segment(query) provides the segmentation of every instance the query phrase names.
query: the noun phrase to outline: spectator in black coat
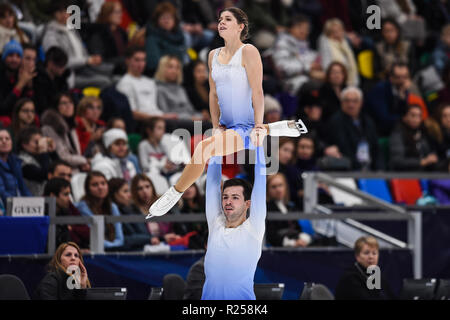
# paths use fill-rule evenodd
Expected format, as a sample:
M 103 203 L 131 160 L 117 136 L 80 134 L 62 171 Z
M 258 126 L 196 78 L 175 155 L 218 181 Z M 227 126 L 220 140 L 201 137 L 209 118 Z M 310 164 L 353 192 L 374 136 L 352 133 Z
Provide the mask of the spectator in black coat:
M 347 80 L 347 72 L 346 67 L 341 63 L 336 61 L 331 63 L 328 67 L 326 71 L 326 79 L 324 84 L 320 87 L 318 96 L 321 104 L 323 108 L 322 119 L 326 121 L 335 113 L 341 109 L 340 95 L 342 91 L 345 87 Z
M 342 154 L 351 160 L 353 170 L 367 169 L 378 170 L 382 169 L 382 163 L 381 152 L 379 152 L 378 139 L 375 125 L 371 118 L 361 112 L 363 99 L 361 90 L 355 87 L 350 87 L 343 90 L 341 94 L 341 110 L 334 115 L 330 120 L 328 124 L 329 133 L 328 142 L 337 146 Z
M 439 159 L 439 170 L 444 171 L 450 171 L 450 108 L 450 104 L 441 104 L 437 109 L 435 113 L 432 117 L 428 118 L 424 123 L 431 138 L 437 143 L 436 149 Z
M 196 60 L 188 65 L 185 79 L 184 80 L 184 85 L 189 99 L 192 104 L 197 111 L 202 112 L 205 119 L 210 119 L 209 108 L 209 91 L 208 72 L 206 64 L 200 60 Z
M 77 244 L 72 242 L 67 242 L 60 245 L 56 251 L 52 259 L 48 265 L 48 272 L 39 284 L 34 294 L 34 298 L 37 300 L 84 300 L 86 295 L 86 290 L 79 290 L 91 287 L 86 268 L 85 268 L 81 250 Z M 68 288 L 67 281 L 69 277 L 68 269 L 69 267 L 73 268 L 78 267 L 80 271 L 79 282 L 79 287 L 74 287 L 72 290 Z
M 186 278 L 186 284 L 185 293 L 183 299 L 186 300 L 201 300 L 204 282 L 205 282 L 204 264 L 205 256 L 195 262 L 191 267 Z
M 384 276 L 381 273 L 380 288 L 369 289 L 367 285 L 368 281 L 368 278 L 372 272 L 367 273 L 367 268 L 370 266 L 377 266 L 379 257 L 379 246 L 377 240 L 372 237 L 360 237 L 355 243 L 354 249 L 356 262 L 344 274 L 339 281 L 335 291 L 335 300 L 392 300 L 396 298 Z

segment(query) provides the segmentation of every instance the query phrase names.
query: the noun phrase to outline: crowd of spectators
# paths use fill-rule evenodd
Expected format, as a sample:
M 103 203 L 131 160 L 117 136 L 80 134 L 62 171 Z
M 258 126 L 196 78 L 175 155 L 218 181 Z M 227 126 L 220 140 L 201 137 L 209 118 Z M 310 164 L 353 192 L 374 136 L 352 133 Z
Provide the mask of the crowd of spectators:
M 279 173 L 268 178 L 268 210 L 283 213 L 302 210 L 303 186 L 300 174 L 305 171 L 328 170 L 370 171 L 385 170 L 433 171 L 448 172 L 450 156 L 450 1 L 374 0 L 305 1 L 261 0 L 257 1 L 235 0 L 194 1 L 82 0 L 29 1 L 1 0 L 0 6 L 0 209 L 4 210 L 8 196 L 56 196 L 58 215 L 145 215 L 152 202 L 174 182 L 190 158 L 189 149 L 195 142 L 178 139 L 173 131 L 181 128 L 200 135 L 210 128 L 208 69 L 206 62 L 209 51 L 224 44 L 217 32 L 217 18 L 220 10 L 229 6 L 239 6 L 248 14 L 250 23 L 250 42 L 260 50 L 264 68 L 265 122 L 302 117 L 310 132 L 298 139 L 282 138 L 278 144 Z M 186 248 L 203 248 L 206 237 L 205 224 L 151 222 L 146 224 L 108 224 L 105 228 L 105 248 L 109 250 L 138 250 L 163 243 Z M 267 222 L 268 245 L 302 247 L 313 243 L 314 230 L 306 221 Z M 200 213 L 204 210 L 204 185 L 200 182 L 187 190 L 180 202 L 172 211 L 177 214 Z M 58 243 L 74 240 L 84 251 L 88 242 L 87 226 L 58 229 Z M 380 29 L 369 29 L 366 23 L 370 4 L 381 7 Z M 253 169 L 235 165 L 223 175 L 225 179 L 237 176 L 251 179 Z M 69 28 L 72 18 L 66 9 L 73 3 L 81 8 L 80 29 Z M 332 201 L 325 186 L 320 185 L 322 201 Z M 388 149 L 380 146 L 381 139 L 388 140 Z

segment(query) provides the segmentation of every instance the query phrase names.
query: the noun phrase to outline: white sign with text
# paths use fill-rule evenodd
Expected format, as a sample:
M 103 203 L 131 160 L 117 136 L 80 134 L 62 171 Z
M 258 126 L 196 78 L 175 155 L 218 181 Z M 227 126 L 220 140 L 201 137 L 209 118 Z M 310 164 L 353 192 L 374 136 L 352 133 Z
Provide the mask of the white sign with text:
M 12 200 L 12 208 L 11 215 L 14 217 L 27 217 L 40 216 L 44 216 L 45 212 L 45 197 L 14 197 Z

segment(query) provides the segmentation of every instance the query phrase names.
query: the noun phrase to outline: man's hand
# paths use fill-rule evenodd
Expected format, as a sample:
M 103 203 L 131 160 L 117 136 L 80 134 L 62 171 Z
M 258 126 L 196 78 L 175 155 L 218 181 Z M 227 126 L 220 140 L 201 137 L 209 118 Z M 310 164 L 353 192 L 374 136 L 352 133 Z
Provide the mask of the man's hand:
M 37 74 L 38 73 L 34 70 L 27 70 L 26 68 L 22 67 L 19 70 L 18 76 L 18 80 L 16 86 L 15 86 L 18 90 L 22 90 Z
M 89 56 L 87 63 L 88 65 L 95 66 L 100 65 L 102 62 L 102 57 L 100 55 L 96 54 L 97 55 L 93 55 Z

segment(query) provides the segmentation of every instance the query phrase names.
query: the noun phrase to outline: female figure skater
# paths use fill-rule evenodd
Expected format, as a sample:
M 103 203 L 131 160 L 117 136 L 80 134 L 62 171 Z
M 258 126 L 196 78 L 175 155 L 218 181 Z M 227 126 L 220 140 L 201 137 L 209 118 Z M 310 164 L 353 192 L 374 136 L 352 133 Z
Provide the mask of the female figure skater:
M 296 137 L 308 131 L 302 121 L 280 121 L 268 124 L 263 124 L 264 98 L 262 87 L 263 70 L 261 58 L 257 48 L 249 44 L 242 44 L 248 35 L 248 17 L 240 8 L 231 7 L 223 10 L 220 14 L 218 29 L 219 35 L 225 40 L 225 46 L 211 51 L 208 57 L 208 64 L 211 71 L 209 75 L 210 92 L 209 99 L 211 119 L 213 126 L 213 132 L 212 136 L 201 141 L 194 151 L 191 161 L 185 168 L 178 182 L 164 193 L 150 208 L 147 218 L 164 215 L 178 202 L 182 195 L 201 175 L 209 158 L 216 156 L 225 156 L 246 149 L 253 149 L 257 146 L 262 145 L 265 135 L 269 134 L 273 136 L 291 136 Z

